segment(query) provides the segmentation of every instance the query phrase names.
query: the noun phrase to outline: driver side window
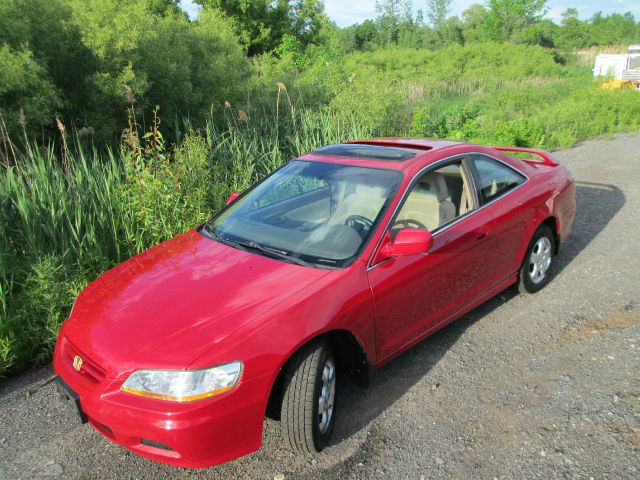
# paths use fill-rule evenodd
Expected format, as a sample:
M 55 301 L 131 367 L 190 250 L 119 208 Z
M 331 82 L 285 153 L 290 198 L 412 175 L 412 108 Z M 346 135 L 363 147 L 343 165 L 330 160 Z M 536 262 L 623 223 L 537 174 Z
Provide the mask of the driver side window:
M 402 228 L 419 228 L 433 231 L 449 223 L 458 217 L 474 209 L 472 193 L 461 161 L 457 161 L 435 170 L 423 174 L 407 196 L 393 224 L 391 231 L 393 237 Z

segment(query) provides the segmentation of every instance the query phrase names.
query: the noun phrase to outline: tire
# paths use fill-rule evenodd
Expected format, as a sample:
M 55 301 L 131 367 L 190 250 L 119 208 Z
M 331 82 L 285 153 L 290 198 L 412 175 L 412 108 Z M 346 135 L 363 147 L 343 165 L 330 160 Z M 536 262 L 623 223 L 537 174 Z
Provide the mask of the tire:
M 548 226 L 542 224 L 535 233 L 527 249 L 519 274 L 519 278 L 518 289 L 520 293 L 535 293 L 542 289 L 550 280 L 555 248 L 555 241 L 554 234 Z
M 329 443 L 335 422 L 336 363 L 333 349 L 327 341 L 321 340 L 307 345 L 297 352 L 290 362 L 284 384 L 284 392 L 281 413 L 281 425 L 283 437 L 293 451 L 306 454 L 319 452 Z M 320 407 L 321 399 L 324 406 L 324 414 Z

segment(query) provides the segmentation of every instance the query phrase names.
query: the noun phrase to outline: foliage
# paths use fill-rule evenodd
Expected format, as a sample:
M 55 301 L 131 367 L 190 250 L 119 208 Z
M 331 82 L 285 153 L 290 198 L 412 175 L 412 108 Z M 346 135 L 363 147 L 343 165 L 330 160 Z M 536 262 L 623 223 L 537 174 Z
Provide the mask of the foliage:
M 579 86 L 576 79 L 546 81 L 508 82 L 488 88 L 480 95 L 476 93 L 451 99 L 444 108 L 436 104 L 428 104 L 414 111 L 411 135 L 443 137 L 481 143 L 552 149 L 571 146 L 578 140 L 596 135 L 638 129 L 640 122 L 640 95 L 633 91 L 620 92 L 602 91 L 593 80 Z
M 443 26 L 446 21 L 450 8 L 451 0 L 427 0 L 426 4 L 427 8 L 426 15 L 431 24 L 437 31 L 442 29 Z
M 578 18 L 578 9 L 569 7 L 563 14 L 562 26 L 558 31 L 555 43 L 560 47 L 566 49 L 577 49 L 596 45 L 629 44 L 640 40 L 640 26 L 634 17 L 631 13 L 620 14 L 616 13 L 604 17 L 599 11 L 589 20 L 583 21 Z
M 486 31 L 486 35 L 493 40 L 503 41 L 511 39 L 526 28 L 536 24 L 541 20 L 541 16 L 545 8 L 546 0 L 488 0 L 489 10 L 483 22 L 483 27 Z
M 600 11 L 588 20 L 579 20 L 577 8 L 568 8 L 560 25 L 545 17 L 547 0 L 488 0 L 483 4 L 472 4 L 458 16 L 447 17 L 450 0 L 426 0 L 426 15 L 420 10 L 414 15 L 411 7 L 413 2 L 409 0 L 386 0 L 377 2 L 378 17 L 340 30 L 338 36 L 347 51 L 365 51 L 392 45 L 415 48 L 441 48 L 456 43 L 462 44 L 491 41 L 523 43 L 563 49 L 581 48 L 597 45 L 628 44 L 640 41 L 640 25 L 631 13 L 603 15 Z M 424 15 L 429 22 L 424 23 Z
M 99 60 L 99 67 L 89 80 L 92 86 L 88 101 L 91 114 L 88 121 L 101 138 L 109 138 L 124 122 L 123 113 L 127 102 L 134 104 L 138 118 L 150 117 L 150 111 L 156 105 L 162 105 L 164 118 L 171 121 L 182 116 L 188 116 L 201 123 L 211 110 L 221 112 L 224 101 L 236 101 L 239 97 L 239 92 L 249 72 L 248 62 L 234 37 L 232 24 L 216 10 L 203 9 L 197 21 L 191 23 L 183 16 L 153 16 L 142 3 L 98 0 L 86 0 L 76 6 L 76 15 L 85 43 Z
M 324 3 L 319 0 L 274 1 L 268 0 L 196 0 L 201 5 L 212 7 L 222 11 L 236 22 L 238 33 L 250 56 L 266 53 L 276 48 L 285 35 L 292 35 L 301 41 L 304 46 L 316 42 L 322 29 L 327 25 L 328 19 L 324 12 Z
M 58 90 L 47 76 L 46 71 L 34 58 L 32 53 L 28 50 L 12 50 L 8 45 L 0 45 L 0 114 L 9 134 L 15 137 L 22 134 L 21 130 L 26 127 L 26 121 L 28 117 L 30 128 L 40 128 L 50 122 L 55 110 L 61 106 Z
M 132 2 L 120 0 L 8 0 L 0 3 L 0 110 L 13 137 L 25 127 L 29 137 L 44 132 L 50 137 L 56 135 L 54 119 L 57 115 L 63 123 L 92 134 L 95 143 L 115 142 L 124 122 L 127 103 L 135 102 L 137 118 L 143 123 L 155 105 L 162 104 L 167 128 L 178 118 L 189 117 L 202 123 L 212 110 L 221 115 L 224 101 L 239 101 L 251 72 L 249 63 L 234 33 L 232 22 L 220 12 L 209 8 L 203 9 L 197 21 L 190 22 L 173 1 L 151 0 Z
M 414 14 L 409 0 L 380 1 L 379 18 L 344 29 L 328 24 L 320 0 L 287 2 L 207 1 L 196 20 L 190 21 L 173 0 L 5 0 L 0 6 L 0 224 L 0 376 L 48 359 L 59 327 L 79 290 L 108 268 L 160 242 L 196 226 L 224 205 L 228 194 L 242 190 L 293 157 L 325 144 L 372 136 L 413 135 L 554 149 L 597 135 L 640 128 L 640 95 L 635 91 L 604 91 L 593 80 L 590 68 L 564 61 L 569 56 L 550 47 L 568 50 L 614 41 L 624 42 L 639 38 L 637 25 L 632 15 L 597 15 L 585 22 L 570 10 L 561 25 L 539 18 L 541 0 L 493 0 L 485 6 L 473 5 L 461 17 L 445 17 L 447 1 L 430 1 L 427 26 L 421 13 Z
M 148 132 L 139 134 L 140 146 L 133 149 L 127 143 L 116 151 L 100 155 L 96 151 L 69 153 L 68 167 L 57 161 L 54 148 L 42 150 L 35 145 L 22 152 L 18 164 L 0 172 L 0 219 L 5 227 L 0 233 L 0 376 L 49 359 L 60 326 L 80 289 L 105 270 L 137 253 L 200 224 L 225 204 L 225 200 L 231 192 L 243 190 L 291 158 L 324 144 L 371 136 L 372 132 L 353 119 L 319 111 L 299 112 L 288 104 L 290 114 L 279 121 L 249 111 L 248 118 L 257 118 L 246 123 L 228 111 L 224 128 L 211 125 L 199 132 L 189 132 L 181 144 L 171 150 L 167 149 L 156 125 Z

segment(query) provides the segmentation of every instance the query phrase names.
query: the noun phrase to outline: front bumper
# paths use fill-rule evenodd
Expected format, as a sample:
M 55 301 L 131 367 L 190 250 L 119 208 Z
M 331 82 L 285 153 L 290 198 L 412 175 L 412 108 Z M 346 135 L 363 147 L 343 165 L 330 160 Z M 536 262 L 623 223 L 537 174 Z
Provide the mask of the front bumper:
M 91 425 L 108 439 L 146 458 L 176 466 L 198 468 L 220 464 L 256 450 L 260 447 L 266 404 L 270 387 L 270 374 L 248 381 L 242 380 L 233 390 L 212 398 L 186 403 L 178 403 L 136 396 L 120 391 L 120 387 L 124 380 L 101 376 L 91 369 L 90 361 L 78 371 L 73 368 L 72 360 L 61 345 L 69 341 L 61 337 L 56 346 L 53 364 L 55 371 L 79 397 L 82 411 Z M 77 350 L 68 342 L 67 347 Z

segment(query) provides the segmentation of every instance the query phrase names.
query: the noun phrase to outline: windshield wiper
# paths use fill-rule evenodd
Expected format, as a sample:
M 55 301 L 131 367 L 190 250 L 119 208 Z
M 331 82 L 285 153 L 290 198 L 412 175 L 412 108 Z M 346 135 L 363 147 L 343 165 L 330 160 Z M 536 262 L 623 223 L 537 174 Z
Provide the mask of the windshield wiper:
M 315 267 L 315 264 L 293 256 L 287 251 L 268 246 L 264 246 L 254 241 L 236 241 L 225 238 L 208 224 L 204 224 L 202 228 L 210 238 L 229 246 L 246 250 L 252 250 L 272 258 L 276 258 L 291 263 L 303 266 L 311 267 Z
M 308 266 L 309 264 L 303 260 L 296 257 L 291 256 L 289 252 L 272 247 L 264 246 L 254 241 L 248 241 L 244 242 L 232 242 L 237 245 L 246 249 L 257 251 L 269 256 L 300 265 Z

